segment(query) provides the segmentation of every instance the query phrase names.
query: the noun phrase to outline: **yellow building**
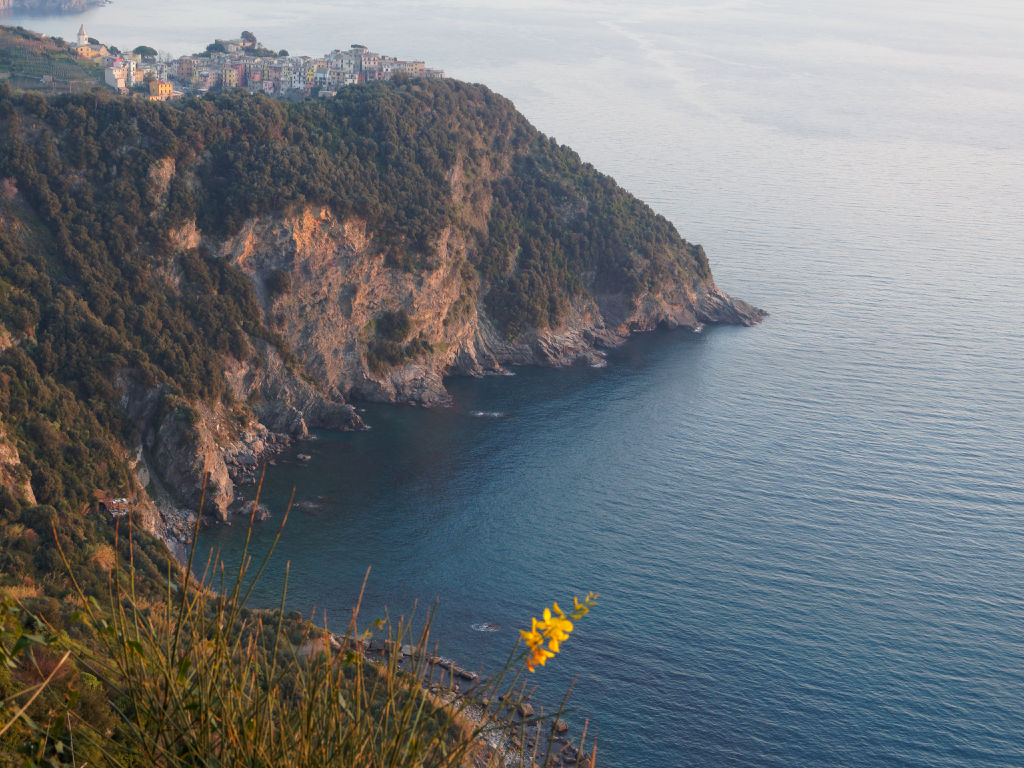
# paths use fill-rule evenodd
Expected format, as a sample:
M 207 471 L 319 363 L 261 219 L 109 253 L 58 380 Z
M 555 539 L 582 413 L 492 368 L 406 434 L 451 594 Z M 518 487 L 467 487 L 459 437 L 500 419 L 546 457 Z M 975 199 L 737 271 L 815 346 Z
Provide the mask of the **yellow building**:
M 100 59 L 109 55 L 108 49 L 103 45 L 85 44 L 87 45 L 75 45 L 74 50 L 77 57 L 90 59 Z
M 156 80 L 149 81 L 149 96 L 150 100 L 165 101 L 171 98 L 173 92 L 171 83 L 166 81 Z
M 222 87 L 225 89 L 237 88 L 239 85 L 239 74 L 238 70 L 232 67 L 228 67 L 223 70 L 221 74 L 222 80 Z

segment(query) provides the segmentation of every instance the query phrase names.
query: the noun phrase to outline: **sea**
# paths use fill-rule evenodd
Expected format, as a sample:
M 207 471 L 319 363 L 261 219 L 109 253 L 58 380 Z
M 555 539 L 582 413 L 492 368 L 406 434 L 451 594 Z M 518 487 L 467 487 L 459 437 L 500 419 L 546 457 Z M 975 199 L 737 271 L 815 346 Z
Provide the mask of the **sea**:
M 503 661 L 521 629 L 548 604 L 596 590 L 600 600 L 553 661 L 529 677 L 536 701 L 552 709 L 573 681 L 568 722 L 598 738 L 598 765 L 619 768 L 810 766 L 1024 767 L 1024 6 L 1017 0 L 632 0 L 462 1 L 118 0 L 78 16 L 5 20 L 72 40 L 83 21 L 90 35 L 126 49 L 142 43 L 179 56 L 249 29 L 271 48 L 318 55 L 356 42 L 504 93 L 542 131 L 557 138 L 675 223 L 684 238 L 704 245 L 720 288 L 771 312 L 761 327 L 648 333 L 609 353 L 606 368 L 513 369 L 514 376 L 449 380 L 454 405 L 432 410 L 366 404 L 367 433 L 319 433 L 268 471 L 262 496 L 274 515 L 252 534 L 257 552 L 269 546 L 294 487 L 296 502 L 254 601 L 276 606 L 288 563 L 287 605 L 344 630 L 369 567 L 360 621 L 435 613 L 432 635 L 443 654 L 487 671 Z M 204 534 L 200 544 L 237 559 L 246 528 L 239 523 Z

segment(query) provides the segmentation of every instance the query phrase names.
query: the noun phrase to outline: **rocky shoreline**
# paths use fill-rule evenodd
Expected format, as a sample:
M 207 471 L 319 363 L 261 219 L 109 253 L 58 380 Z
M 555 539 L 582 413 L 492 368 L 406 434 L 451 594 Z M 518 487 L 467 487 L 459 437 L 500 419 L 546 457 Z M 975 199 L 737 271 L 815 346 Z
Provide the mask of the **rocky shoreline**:
M 83 12 L 93 7 L 107 5 L 110 0 L 0 0 L 0 12 L 14 12 L 49 15 L 74 14 Z
M 460 718 L 476 729 L 492 723 L 483 738 L 488 748 L 481 765 L 495 753 L 500 754 L 502 764 L 508 768 L 536 764 L 536 758 L 551 752 L 548 768 L 593 768 L 593 757 L 579 749 L 586 739 L 585 729 L 578 739 L 570 734 L 570 725 L 561 718 L 545 718 L 535 708 L 528 694 L 520 700 L 508 703 L 502 718 L 496 721 L 486 682 L 479 673 L 461 667 L 451 659 L 422 652 L 421 648 L 411 645 L 394 643 L 382 638 L 374 638 L 365 643 L 356 643 L 356 651 L 373 664 L 386 664 L 393 660 L 397 670 L 419 676 L 424 690 L 436 698 L 438 702 L 457 711 Z M 306 643 L 298 652 L 301 659 L 323 652 L 340 652 L 346 647 L 346 636 L 328 633 L 325 639 L 317 638 Z M 498 702 L 504 701 L 505 697 L 498 695 Z
M 243 433 L 239 440 L 227 446 L 224 451 L 224 459 L 231 480 L 235 483 L 253 483 L 258 480 L 261 466 L 274 464 L 274 458 L 296 443 L 296 438 L 286 433 L 272 432 L 263 423 L 258 423 L 253 431 Z
M 279 456 L 303 441 L 316 441 L 309 426 L 345 431 L 369 429 L 352 405 L 337 393 L 329 400 L 311 390 L 302 392 L 303 407 L 296 406 L 294 393 L 274 378 L 277 373 L 260 370 L 261 378 L 254 384 L 251 371 L 240 372 L 237 368 L 227 372 L 239 395 L 260 390 L 263 398 L 256 411 L 261 420 L 254 420 L 228 440 L 218 437 L 196 442 L 196 449 L 190 459 L 188 447 L 180 447 L 178 457 L 164 456 L 164 465 L 180 460 L 194 468 L 203 466 L 214 483 L 213 503 L 204 504 L 206 518 L 201 524 L 230 524 L 230 516 L 253 513 L 253 502 L 236 500 L 235 487 L 257 483 L 262 472 L 275 465 Z M 453 404 L 443 385 L 443 376 L 456 375 L 468 376 L 510 375 L 510 365 L 538 365 L 546 367 L 588 366 L 606 367 L 606 350 L 624 344 L 636 333 L 648 332 L 660 327 L 701 332 L 707 323 L 755 325 L 768 314 L 744 302 L 732 299 L 715 289 L 705 294 L 697 315 L 653 312 L 646 320 L 612 330 L 602 327 L 572 327 L 560 333 L 536 337 L 531 344 L 513 345 L 500 339 L 487 322 L 481 331 L 491 355 L 485 368 L 478 362 L 444 371 L 425 371 L 414 365 L 421 382 L 436 377 L 436 384 L 390 401 L 396 404 L 443 407 Z M 195 517 L 180 504 L 181 495 L 164 492 L 155 497 L 164 523 L 155 527 L 175 553 L 183 551 L 191 537 Z M 201 434 L 220 433 L 224 416 L 200 411 Z M 199 475 L 193 475 L 192 496 L 197 508 L 201 484 Z M 258 520 L 269 519 L 270 511 L 261 506 L 254 509 Z M 295 455 L 299 461 L 310 460 L 307 452 Z M 272 396 L 283 394 L 286 399 L 275 401 Z M 141 451 L 153 460 L 154 451 Z
M 688 274 L 683 265 L 707 263 L 702 247 L 680 240 L 679 273 L 666 278 L 661 285 L 638 293 L 583 293 L 570 300 L 557 326 L 521 329 L 510 335 L 488 314 L 484 288 L 463 268 L 472 262 L 472 244 L 450 227 L 442 231 L 433 245 L 436 255 L 429 267 L 411 272 L 391 266 L 365 221 L 354 217 L 339 218 L 327 207 L 309 207 L 293 215 L 251 219 L 234 237 L 220 243 L 205 242 L 194 226 L 182 228 L 179 238 L 185 246 L 204 244 L 251 278 L 267 322 L 285 340 L 319 389 L 345 402 L 358 400 L 440 406 L 451 401 L 442 379 L 447 376 L 501 373 L 509 365 L 567 366 L 577 364 L 601 364 L 600 350 L 620 345 L 634 333 L 662 327 L 698 329 L 713 323 L 755 325 L 767 315 L 764 311 L 724 294 L 710 278 Z M 373 365 L 367 350 L 379 341 L 377 322 L 389 313 L 402 315 L 406 322 L 405 339 L 418 338 L 417 352 L 382 369 Z M 287 274 L 286 289 L 272 290 L 280 281 Z

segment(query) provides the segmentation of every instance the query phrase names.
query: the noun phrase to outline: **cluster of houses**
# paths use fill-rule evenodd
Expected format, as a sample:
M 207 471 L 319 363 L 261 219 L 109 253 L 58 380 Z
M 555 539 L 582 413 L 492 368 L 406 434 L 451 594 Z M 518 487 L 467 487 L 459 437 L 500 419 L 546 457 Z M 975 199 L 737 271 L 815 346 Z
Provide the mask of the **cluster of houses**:
M 123 94 L 127 94 L 136 87 L 144 87 L 148 92 L 149 98 L 155 100 L 166 100 L 174 97 L 175 93 L 172 84 L 169 80 L 169 68 L 166 62 L 160 62 L 137 53 L 124 54 L 110 51 L 105 45 L 90 40 L 83 24 L 79 30 L 76 42 L 69 45 L 70 49 L 80 58 L 103 63 L 105 84 Z
M 216 40 L 204 53 L 186 56 L 170 61 L 161 61 L 136 54 L 112 55 L 105 46 L 90 42 L 83 25 L 79 32 L 77 43 L 70 46 L 78 56 L 103 61 L 105 84 L 125 94 L 139 86 L 145 86 L 150 100 L 165 100 L 179 97 L 187 93 L 195 94 L 240 88 L 273 96 L 306 95 L 333 96 L 342 87 L 392 78 L 400 74 L 418 77 L 442 78 L 443 71 L 427 68 L 423 61 L 406 61 L 376 53 L 361 45 L 352 45 L 348 50 L 336 50 L 322 57 L 291 56 L 284 50 L 276 54 L 267 50 L 249 33 L 236 40 Z

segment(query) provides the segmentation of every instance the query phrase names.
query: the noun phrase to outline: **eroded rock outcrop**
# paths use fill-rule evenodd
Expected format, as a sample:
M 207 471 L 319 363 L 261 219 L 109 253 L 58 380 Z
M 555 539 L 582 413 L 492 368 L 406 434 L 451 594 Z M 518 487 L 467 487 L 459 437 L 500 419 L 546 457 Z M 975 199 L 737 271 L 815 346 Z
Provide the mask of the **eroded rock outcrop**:
M 570 365 L 578 363 L 601 364 L 600 348 L 618 345 L 632 333 L 660 327 L 698 328 L 709 322 L 753 325 L 766 313 L 721 292 L 711 279 L 686 278 L 633 297 L 625 293 L 607 293 L 574 299 L 561 324 L 552 328 L 531 328 L 511 338 L 500 330 L 487 311 L 478 282 L 466 278 L 465 264 L 471 259 L 466 240 L 447 229 L 438 237 L 431 266 L 411 271 L 391 266 L 372 233 L 360 219 L 339 220 L 328 208 L 307 208 L 297 215 L 250 220 L 237 236 L 220 245 L 219 253 L 253 278 L 268 324 L 283 336 L 313 380 L 336 399 L 349 398 L 430 405 L 448 402 L 443 376 L 500 372 L 508 364 Z M 372 359 L 379 318 L 397 312 L 410 319 L 404 338 L 420 338 L 424 343 L 412 358 L 382 367 Z M 685 244 L 689 248 L 704 259 L 701 247 Z
M 170 393 L 166 387 L 145 386 L 139 373 L 125 369 L 115 380 L 123 394 L 121 406 L 139 430 L 141 443 L 137 448 L 137 473 L 140 488 L 149 487 L 161 508 L 166 511 L 165 520 L 147 519 L 145 528 L 156 533 L 200 509 L 219 520 L 226 520 L 236 498 L 235 485 L 239 480 L 252 480 L 266 457 L 287 448 L 293 438 L 307 437 L 311 428 L 320 427 L 339 430 L 363 427 L 355 409 L 339 397 L 331 397 L 292 372 L 272 345 L 257 339 L 252 339 L 253 355 L 245 363 L 226 356 L 223 375 L 235 400 L 249 408 L 231 409 L 221 403 L 190 402 Z

